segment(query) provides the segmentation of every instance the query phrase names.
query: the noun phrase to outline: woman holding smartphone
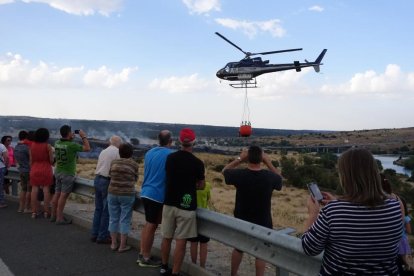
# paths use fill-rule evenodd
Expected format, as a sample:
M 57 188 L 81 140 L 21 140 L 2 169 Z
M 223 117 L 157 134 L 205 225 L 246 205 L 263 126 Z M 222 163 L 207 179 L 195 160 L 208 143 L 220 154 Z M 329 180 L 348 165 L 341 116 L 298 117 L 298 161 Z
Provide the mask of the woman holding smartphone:
M 319 275 L 399 275 L 397 264 L 398 245 L 402 235 L 402 215 L 399 201 L 386 195 L 381 188 L 381 181 L 377 164 L 371 153 L 364 149 L 354 148 L 343 153 L 338 160 L 338 166 L 340 182 L 344 192 L 343 196 L 336 198 L 331 194 L 322 192 L 324 198 L 322 202 L 325 206 L 321 209 L 317 201 L 310 197 L 307 204 L 309 216 L 305 223 L 306 231 L 302 237 L 302 245 L 304 252 L 308 255 L 316 255 L 324 251 L 322 266 Z

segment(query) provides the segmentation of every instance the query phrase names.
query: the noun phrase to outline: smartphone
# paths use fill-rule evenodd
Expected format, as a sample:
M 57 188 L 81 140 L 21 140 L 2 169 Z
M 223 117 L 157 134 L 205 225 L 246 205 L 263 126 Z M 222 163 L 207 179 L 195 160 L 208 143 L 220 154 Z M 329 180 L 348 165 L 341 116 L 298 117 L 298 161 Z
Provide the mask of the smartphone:
M 323 197 L 322 193 L 321 193 L 319 188 L 317 184 L 318 183 L 312 182 L 307 185 L 310 192 L 313 198 L 318 201 L 322 201 Z
M 76 129 L 78 130 L 74 130 L 75 135 L 76 134 L 80 134 L 79 133 L 80 130 Z

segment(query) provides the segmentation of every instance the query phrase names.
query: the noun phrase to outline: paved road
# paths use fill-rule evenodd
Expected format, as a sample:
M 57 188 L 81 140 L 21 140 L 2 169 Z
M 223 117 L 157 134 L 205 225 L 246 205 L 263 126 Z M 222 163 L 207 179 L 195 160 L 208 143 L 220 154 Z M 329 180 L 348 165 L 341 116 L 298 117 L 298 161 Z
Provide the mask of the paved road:
M 110 275 L 159 275 L 159 268 L 141 268 L 136 263 L 138 253 L 136 249 L 123 253 L 117 253 L 110 250 L 108 245 L 102 245 L 90 242 L 87 230 L 75 225 L 57 226 L 45 219 L 31 219 L 29 214 L 17 213 L 17 203 L 8 201 L 8 207 L 0 210 L 0 275 L 8 275 L 8 270 L 16 276 L 35 275 L 97 275 L 101 276 Z

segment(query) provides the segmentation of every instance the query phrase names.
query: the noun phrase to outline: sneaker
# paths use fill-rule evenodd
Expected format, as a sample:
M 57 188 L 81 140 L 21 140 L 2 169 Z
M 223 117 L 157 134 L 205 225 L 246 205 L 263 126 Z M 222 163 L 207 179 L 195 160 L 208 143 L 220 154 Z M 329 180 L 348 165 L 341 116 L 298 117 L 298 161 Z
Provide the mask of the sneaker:
M 0 204 L 0 208 L 6 208 L 8 205 L 4 203 L 2 204 Z
M 31 215 L 32 211 L 31 209 L 26 209 L 28 208 L 24 209 L 23 213 L 25 214 L 29 214 L 30 213 Z
M 151 256 L 150 258 L 146 259 L 143 257 L 142 258 L 139 262 L 139 266 L 144 267 L 160 267 L 161 265 L 161 260 L 158 260 L 154 258 Z
M 90 239 L 91 242 L 96 242 L 97 241 L 97 237 L 95 236 L 91 236 Z
M 160 275 L 163 276 L 170 276 L 172 274 L 172 270 L 170 268 L 162 266 L 160 270 Z
M 138 265 L 143 258 L 143 256 L 140 252 L 138 255 L 138 260 L 137 258 L 136 262 Z

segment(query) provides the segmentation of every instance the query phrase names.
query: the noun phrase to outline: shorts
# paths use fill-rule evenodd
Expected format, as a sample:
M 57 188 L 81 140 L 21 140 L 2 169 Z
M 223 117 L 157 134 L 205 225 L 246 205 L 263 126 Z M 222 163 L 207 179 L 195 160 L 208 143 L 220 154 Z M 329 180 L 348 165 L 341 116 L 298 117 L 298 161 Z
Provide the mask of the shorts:
M 411 253 L 411 248 L 408 239 L 407 235 L 403 235 L 403 236 L 400 241 L 399 246 L 399 255 L 410 255 Z
M 191 242 L 207 243 L 210 241 L 210 238 L 207 237 L 202 235 L 198 235 L 197 237 L 189 238 L 188 241 Z
M 164 205 L 162 215 L 161 231 L 164 238 L 185 239 L 192 238 L 197 236 L 197 230 L 196 211 L 194 210 L 189 211 L 180 209 L 174 206 Z
M 30 173 L 28 172 L 21 172 L 19 173 L 20 177 L 20 182 L 21 190 L 24 192 L 31 192 L 31 186 L 29 182 L 30 177 Z
M 64 173 L 59 172 L 55 174 L 56 182 L 55 191 L 56 193 L 60 193 L 60 192 L 68 194 L 72 192 L 74 185 L 75 176 L 66 174 Z
M 145 218 L 148 223 L 156 224 L 160 224 L 162 220 L 162 216 L 163 204 L 152 200 L 147 198 L 142 198 L 142 201 L 144 206 L 145 214 Z

